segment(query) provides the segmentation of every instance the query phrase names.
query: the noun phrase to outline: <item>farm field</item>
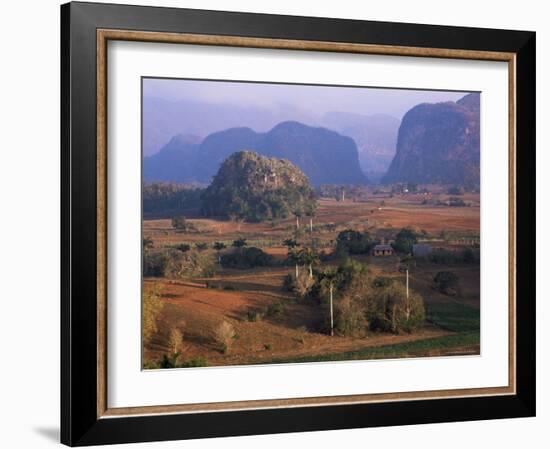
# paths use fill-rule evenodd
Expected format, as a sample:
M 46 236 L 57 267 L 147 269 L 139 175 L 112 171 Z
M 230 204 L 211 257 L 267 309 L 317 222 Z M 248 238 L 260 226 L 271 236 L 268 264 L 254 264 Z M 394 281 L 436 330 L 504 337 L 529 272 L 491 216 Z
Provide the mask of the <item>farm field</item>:
M 368 233 L 379 241 L 391 240 L 401 228 L 411 228 L 420 236 L 418 240 L 449 251 L 461 251 L 479 238 L 479 194 L 468 193 L 463 197 L 470 207 L 451 207 L 432 204 L 434 199 L 446 199 L 446 194 L 431 194 L 429 204 L 423 194 L 394 195 L 372 194 L 367 201 L 320 199 L 314 217 L 300 216 L 298 229 L 295 217 L 282 220 L 254 223 L 201 217 L 191 211 L 186 214 L 187 230 L 173 228 L 171 219 L 151 215 L 143 220 L 143 235 L 150 240 L 151 251 L 158 251 L 184 244 L 192 247 L 201 244 L 208 248 L 202 252 L 215 260 L 213 272 L 206 276 L 196 276 L 191 279 L 177 279 L 161 276 L 144 278 L 144 291 L 155 288 L 163 305 L 156 330 L 144 346 L 143 357 L 144 366 L 155 368 L 165 355 L 170 353 L 170 329 L 182 328 L 182 338 L 180 362 L 188 362 L 189 366 L 207 366 L 435 356 L 479 354 L 480 263 L 436 263 L 428 258 L 419 258 L 410 269 L 409 287 L 424 299 L 425 319 L 420 329 L 413 332 L 370 332 L 365 335 L 329 335 L 326 330 L 327 305 L 306 297 L 302 299 L 282 288 L 286 276 L 295 272 L 295 266 L 287 261 L 289 249 L 282 243 L 294 235 L 299 235 L 299 240 L 314 246 L 323 256 L 314 270 L 336 269 L 342 261 L 334 253 L 339 234 L 348 229 Z M 226 268 L 219 263 L 220 254 L 230 253 L 232 242 L 245 239 L 247 247 L 259 248 L 274 259 L 271 266 L 248 268 Z M 368 254 L 353 254 L 348 257 L 367 266 L 371 278 L 384 277 L 405 285 L 405 273 L 399 269 L 402 256 L 395 254 L 381 258 Z M 454 272 L 460 280 L 459 294 L 448 295 L 434 288 L 434 276 L 445 269 Z M 221 322 L 229 323 L 233 330 L 230 350 L 221 351 L 214 335 Z M 217 251 L 212 250 L 215 242 L 223 243 L 224 248 Z

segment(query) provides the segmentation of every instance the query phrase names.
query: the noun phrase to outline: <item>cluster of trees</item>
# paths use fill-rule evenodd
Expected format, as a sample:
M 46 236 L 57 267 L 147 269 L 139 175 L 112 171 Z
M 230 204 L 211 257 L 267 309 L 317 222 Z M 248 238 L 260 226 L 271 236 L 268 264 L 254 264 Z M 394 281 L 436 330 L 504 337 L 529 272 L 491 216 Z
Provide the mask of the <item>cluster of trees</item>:
M 450 197 L 448 202 L 449 206 L 454 207 L 467 207 L 468 205 L 465 201 L 460 198 L 456 197 Z
M 178 231 L 186 233 L 194 232 L 198 231 L 195 225 L 187 220 L 185 216 L 177 215 L 179 216 L 176 216 L 172 217 L 171 222 L 172 227 Z
M 201 197 L 203 190 L 190 185 L 165 182 L 151 183 L 144 184 L 142 189 L 143 203 L 143 212 L 146 213 L 168 211 L 182 211 L 190 209 L 198 209 L 201 205 Z
M 225 268 L 230 268 L 247 269 L 257 267 L 273 266 L 273 257 L 257 247 L 245 247 L 237 251 L 221 255 L 220 260 L 220 264 Z
M 363 232 L 350 229 L 340 232 L 336 239 L 336 252 L 339 256 L 348 255 L 368 254 L 375 244 L 375 242 L 367 231 Z
M 209 277 L 213 275 L 214 271 L 214 262 L 211 255 L 199 249 L 191 249 L 183 248 L 187 250 L 172 249 L 157 251 L 145 251 L 143 255 L 143 276 L 148 277 L 164 277 L 176 279 L 185 279 L 195 277 Z
M 394 333 L 413 332 L 423 325 L 425 318 L 425 311 L 422 296 L 410 289 L 408 293 L 403 283 L 391 278 L 373 278 L 366 265 L 352 259 L 347 259 L 335 269 L 314 272 L 311 278 L 308 273 L 302 273 L 297 276 L 288 275 L 284 282 L 284 288 L 293 290 L 298 297 L 318 300 L 324 307 L 327 313 L 326 327 L 328 331 L 344 335 L 364 336 L 370 332 L 390 332 Z
M 409 228 L 403 228 L 398 232 L 392 245 L 395 251 L 407 254 L 412 253 L 413 245 L 417 243 L 418 239 L 418 234 L 413 230 Z
M 438 249 L 433 251 L 429 256 L 429 260 L 434 263 L 448 265 L 460 263 L 471 264 L 479 263 L 480 259 L 480 253 L 479 249 L 466 248 L 460 251 L 454 251 L 442 249 Z
M 143 213 L 175 213 L 190 210 L 200 210 L 206 216 L 218 216 L 240 221 L 258 222 L 269 220 L 275 221 L 293 216 L 297 216 L 297 228 L 299 217 L 310 216 L 310 229 L 313 225 L 311 218 L 315 215 L 317 204 L 315 194 L 305 174 L 297 167 L 286 160 L 265 157 L 250 151 L 240 151 L 232 154 L 225 160 L 208 188 L 202 189 L 190 185 L 164 182 L 150 183 L 143 185 Z M 196 230 L 184 217 L 179 215 L 172 218 L 172 227 L 185 232 L 192 232 Z
M 323 198 L 332 198 L 338 201 L 366 201 L 369 197 L 369 188 L 363 185 L 348 185 L 326 184 L 322 184 L 316 188 L 316 196 Z
M 273 266 L 274 261 L 273 257 L 257 247 L 247 247 L 247 240 L 241 237 L 233 241 L 232 246 L 232 251 L 221 255 L 221 251 L 225 249 L 226 245 L 222 242 L 214 242 L 213 247 L 217 253 L 218 262 L 222 267 L 227 268 L 247 269 L 257 267 Z
M 317 264 L 320 260 L 320 256 L 314 247 L 301 247 L 302 245 L 295 238 L 290 238 L 283 241 L 283 244 L 287 247 L 288 253 L 287 261 L 295 265 L 295 276 L 298 280 L 300 272 L 299 268 L 302 264 L 308 267 L 308 277 L 313 278 L 313 266 Z
M 419 191 L 418 188 L 418 184 L 413 182 L 409 182 L 407 183 L 397 183 L 392 185 L 391 188 L 391 193 L 395 194 L 399 194 L 407 192 L 414 193 Z

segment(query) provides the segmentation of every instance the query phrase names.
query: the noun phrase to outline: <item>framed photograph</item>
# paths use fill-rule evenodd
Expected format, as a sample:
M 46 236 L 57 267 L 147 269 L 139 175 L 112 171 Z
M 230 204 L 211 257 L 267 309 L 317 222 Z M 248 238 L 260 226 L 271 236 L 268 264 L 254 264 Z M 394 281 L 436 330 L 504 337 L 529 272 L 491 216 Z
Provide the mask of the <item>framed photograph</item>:
M 61 440 L 71 446 L 535 416 L 535 33 L 531 32 L 71 2 L 61 7 L 62 159 Z

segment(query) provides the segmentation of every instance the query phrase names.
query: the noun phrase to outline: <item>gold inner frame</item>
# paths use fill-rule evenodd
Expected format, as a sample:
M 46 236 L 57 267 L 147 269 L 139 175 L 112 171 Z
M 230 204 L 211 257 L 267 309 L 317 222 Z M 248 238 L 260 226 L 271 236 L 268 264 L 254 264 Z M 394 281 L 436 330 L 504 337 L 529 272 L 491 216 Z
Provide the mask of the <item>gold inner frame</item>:
M 143 415 L 177 413 L 191 413 L 235 410 L 352 404 L 427 399 L 512 395 L 516 393 L 516 259 L 515 248 L 516 240 L 516 142 L 515 138 L 516 120 L 516 53 L 436 48 L 429 48 L 365 44 L 241 37 L 235 36 L 188 34 L 105 29 L 97 29 L 97 234 L 97 418 L 108 418 L 132 415 Z M 225 402 L 112 408 L 107 408 L 107 299 L 106 295 L 107 269 L 107 65 L 107 44 L 109 40 L 259 48 L 370 54 L 402 56 L 500 61 L 508 63 L 509 83 L 509 226 L 509 343 L 508 386 L 497 387 L 371 394 Z

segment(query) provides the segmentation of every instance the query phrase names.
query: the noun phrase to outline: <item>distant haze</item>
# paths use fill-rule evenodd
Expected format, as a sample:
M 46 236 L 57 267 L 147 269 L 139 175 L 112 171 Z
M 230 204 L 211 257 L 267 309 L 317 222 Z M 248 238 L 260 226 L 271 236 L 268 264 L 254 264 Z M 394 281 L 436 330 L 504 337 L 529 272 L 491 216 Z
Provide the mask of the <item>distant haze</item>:
M 258 132 L 266 132 L 282 121 L 293 120 L 313 126 L 323 126 L 345 134 L 355 139 L 361 153 L 370 142 L 360 142 L 357 133 L 348 132 L 352 128 L 359 130 L 366 119 L 372 123 L 366 125 L 369 136 L 362 135 L 370 140 L 390 142 L 383 150 L 390 158 L 395 150 L 394 145 L 400 120 L 407 111 L 419 103 L 432 103 L 457 100 L 467 93 L 462 92 L 323 86 L 214 81 L 184 80 L 145 78 L 143 82 L 143 108 L 144 112 L 143 135 L 144 155 L 150 155 L 159 151 L 174 135 L 189 134 L 204 138 L 209 134 L 233 127 L 249 127 Z M 378 129 L 376 123 L 387 122 Z M 374 115 L 375 121 L 369 120 Z
M 154 97 L 176 102 L 181 100 L 214 104 L 227 103 L 245 107 L 251 107 L 272 110 L 297 110 L 315 115 L 320 115 L 335 111 L 366 115 L 381 114 L 391 115 L 400 119 L 409 109 L 420 103 L 433 103 L 447 101 L 456 101 L 468 92 L 458 92 L 357 87 L 326 86 L 212 81 L 159 79 L 145 79 L 143 86 L 144 97 Z
M 418 104 L 454 102 L 464 97 L 468 92 L 309 85 L 278 84 L 266 83 L 144 78 L 143 83 L 143 153 L 145 157 L 156 154 L 163 149 L 174 149 L 180 145 L 199 144 L 210 135 L 233 128 L 249 128 L 257 133 L 266 133 L 282 122 L 293 121 L 312 127 L 323 127 L 353 139 L 357 147 L 358 158 L 361 169 L 370 179 L 375 181 L 385 174 L 396 153 L 398 132 L 403 116 Z M 170 171 L 179 170 L 174 166 L 165 168 Z

